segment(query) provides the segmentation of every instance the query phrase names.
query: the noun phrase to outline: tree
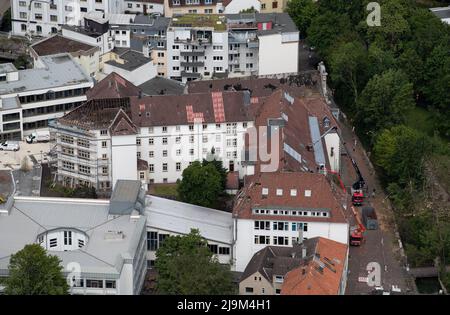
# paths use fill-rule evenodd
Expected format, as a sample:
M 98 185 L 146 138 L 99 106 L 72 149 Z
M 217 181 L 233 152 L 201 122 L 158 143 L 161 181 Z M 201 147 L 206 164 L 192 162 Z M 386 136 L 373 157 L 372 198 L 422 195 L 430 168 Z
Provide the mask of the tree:
M 7 32 L 11 31 L 12 26 L 11 25 L 11 9 L 8 9 L 3 15 L 1 18 L 0 31 Z
M 374 147 L 374 156 L 376 165 L 382 168 L 388 182 L 395 182 L 403 189 L 410 181 L 416 186 L 422 182 L 423 178 L 424 157 L 428 154 L 429 148 L 429 143 L 426 136 L 415 130 L 405 126 L 401 125 L 384 130 L 377 138 Z
M 356 104 L 360 89 L 364 88 L 364 84 L 367 80 L 365 78 L 367 70 L 367 54 L 363 45 L 357 41 L 353 41 L 349 42 L 343 43 L 333 50 L 330 56 L 331 78 L 334 84 L 344 85 L 352 96 Z
M 382 74 L 374 76 L 367 84 L 362 92 L 357 105 L 357 123 L 364 134 L 375 133 L 368 136 L 371 141 L 376 132 L 404 122 L 405 121 L 407 112 L 415 106 L 413 96 L 412 84 L 408 81 L 408 77 L 400 70 L 394 70 L 390 69 Z
M 306 37 L 308 27 L 310 26 L 311 22 L 318 12 L 318 5 L 312 0 L 290 0 L 287 4 L 286 10 L 297 26 L 300 32 L 300 37 Z
M 228 172 L 226 168 L 223 167 L 223 161 L 218 159 L 214 154 L 214 148 L 211 153 L 208 154 L 207 159 L 203 159 L 202 164 L 202 166 L 206 166 L 209 164 L 213 165 L 218 172 L 220 174 L 221 178 L 222 189 L 225 190 L 226 189 L 227 177 Z
M 167 237 L 157 251 L 156 256 L 155 266 L 158 273 L 157 284 L 157 292 L 161 294 L 186 295 L 222 295 L 236 293 L 232 281 L 232 276 L 229 265 L 221 265 L 207 246 L 206 240 L 201 237 L 198 230 L 192 229 L 189 235 L 181 236 L 171 236 Z
M 68 284 L 62 272 L 61 260 L 56 256 L 48 255 L 43 247 L 37 244 L 31 244 L 26 246 L 21 250 L 11 256 L 9 267 L 9 276 L 5 281 L 5 294 L 14 295 L 59 295 L 68 294 Z
M 221 174 L 217 170 L 214 164 L 210 163 L 203 166 L 200 162 L 195 161 L 182 172 L 182 179 L 177 188 L 180 197 L 182 201 L 206 207 L 213 207 L 217 202 L 218 198 L 223 192 L 223 187 Z

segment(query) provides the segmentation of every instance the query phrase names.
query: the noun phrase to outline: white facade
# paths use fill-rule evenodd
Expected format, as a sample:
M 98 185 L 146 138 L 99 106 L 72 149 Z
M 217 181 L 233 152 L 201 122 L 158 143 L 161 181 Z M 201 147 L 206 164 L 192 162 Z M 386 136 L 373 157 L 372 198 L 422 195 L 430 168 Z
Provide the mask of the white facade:
M 100 54 L 102 55 L 114 49 L 114 41 L 110 31 L 103 34 L 95 37 L 85 34 L 74 29 L 62 28 L 62 36 L 71 39 L 79 41 L 90 45 L 95 46 L 100 48 Z
M 255 220 L 251 219 L 234 219 L 235 232 L 234 257 L 235 271 L 243 272 L 254 254 L 263 248 L 268 245 L 287 246 L 292 246 L 293 242 L 297 241 L 302 234 L 303 238 L 324 237 L 341 243 L 348 244 L 349 227 L 347 223 L 316 222 L 306 221 L 302 221 L 300 217 L 297 221 L 277 220 L 275 221 L 269 217 L 265 221 L 269 221 L 268 230 L 255 229 Z M 287 225 L 287 230 L 274 230 L 274 222 L 282 222 Z M 255 237 L 267 237 L 268 243 L 260 244 L 260 240 L 256 241 Z M 281 237 L 285 238 L 286 243 L 281 244 L 273 239 L 277 237 Z M 303 231 L 298 231 L 298 223 L 302 223 Z
M 299 33 L 274 34 L 259 36 L 259 60 L 258 64 L 259 68 L 258 73 L 260 75 L 270 75 L 284 73 L 297 73 L 298 69 Z
M 126 179 L 137 180 L 138 178 L 137 168 L 136 147 L 136 135 L 122 135 L 118 136 L 111 136 L 111 158 L 113 162 L 111 163 L 112 167 L 112 186 L 114 186 L 118 179 Z
M 336 133 L 330 133 L 326 135 L 325 135 L 324 139 L 327 150 L 328 159 L 329 161 L 331 170 L 335 172 L 340 172 L 340 158 L 341 154 L 340 145 L 340 139 L 338 134 Z
M 11 64 L 10 70 L 0 71 L 0 78 L 5 77 L 4 81 L 0 80 L 0 138 L 22 138 L 39 129 L 47 129 L 48 121 L 62 116 L 72 109 L 82 104 L 86 99 L 85 93 L 93 84 L 92 80 L 74 60 L 69 54 L 59 54 L 42 57 L 41 62 L 36 65 L 40 68 L 24 70 L 16 70 Z M 66 70 L 68 74 L 62 74 L 62 68 Z
M 228 3 L 225 9 L 224 13 L 227 14 L 237 14 L 244 10 L 249 9 L 253 7 L 258 13 L 261 9 L 261 4 L 259 0 L 232 0 L 232 1 Z
M 124 0 L 122 6 L 123 6 L 122 11 L 125 12 L 135 13 L 150 14 L 157 14 L 164 15 L 164 4 L 162 3 L 156 3 L 145 1 L 134 0 L 130 1 L 131 0 Z
M 132 83 L 137 86 L 147 81 L 152 79 L 157 76 L 157 65 L 150 61 L 136 68 L 128 70 L 128 69 L 120 66 L 112 64 L 104 63 L 103 67 L 103 71 L 105 75 L 115 72 L 120 75 L 124 78 Z

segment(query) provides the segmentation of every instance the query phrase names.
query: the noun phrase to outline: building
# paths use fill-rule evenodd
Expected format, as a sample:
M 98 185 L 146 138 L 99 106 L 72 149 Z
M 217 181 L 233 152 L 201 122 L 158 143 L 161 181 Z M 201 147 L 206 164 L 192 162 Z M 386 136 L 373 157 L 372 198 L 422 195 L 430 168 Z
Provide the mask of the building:
M 216 256 L 219 262 L 223 264 L 230 264 L 232 260 L 232 245 L 233 241 L 232 226 L 233 226 L 231 213 L 193 205 L 154 196 L 149 196 L 146 211 L 148 219 L 147 228 L 147 258 L 149 267 L 152 267 L 156 258 L 155 252 L 163 242 L 166 237 L 170 235 L 185 235 L 190 233 L 191 229 L 198 229 L 201 235 L 207 242 L 210 249 Z
M 344 295 L 347 281 L 348 265 L 348 246 L 325 238 L 318 238 L 315 250 L 314 256 L 306 266 L 300 266 L 290 271 L 285 275 L 281 291 L 281 295 Z
M 180 95 L 184 94 L 185 86 L 181 82 L 157 76 L 159 77 L 154 78 L 139 85 L 139 87 L 145 95 Z
M 285 12 L 286 6 L 287 8 L 287 2 L 290 0 L 259 0 L 261 8 L 260 11 L 262 13 L 280 13 Z
M 190 14 L 173 18 L 167 32 L 167 74 L 168 78 L 184 82 L 197 79 L 211 78 L 218 76 L 226 77 L 228 68 L 228 34 L 225 16 L 215 15 L 200 15 Z
M 30 46 L 30 54 L 34 60 L 34 64 L 41 65 L 43 68 L 41 57 L 51 55 L 62 53 L 70 53 L 72 57 L 90 77 L 98 79 L 99 65 L 100 49 L 98 46 L 94 46 L 58 35 L 56 35 L 46 38 Z
M 296 74 L 298 70 L 298 56 L 299 32 L 294 23 L 287 13 L 267 14 L 252 13 L 250 14 L 204 15 L 190 14 L 173 18 L 167 32 L 167 64 L 167 74 L 169 78 L 185 82 L 198 79 L 223 78 L 241 76 L 259 75 L 270 76 Z
M 444 23 L 450 24 L 450 6 L 446 7 L 442 7 L 432 8 L 429 10 Z
M 82 104 L 86 99 L 85 93 L 93 85 L 93 81 L 77 62 L 68 54 L 57 54 L 40 57 L 40 67 L 26 70 L 18 70 L 10 63 L 0 65 L 0 139 L 20 139 L 34 131 L 47 128 L 49 120 L 57 118 Z
M 10 256 L 20 250 L 26 245 L 32 243 L 39 244 L 47 250 L 49 254 L 55 255 L 60 259 L 64 274 L 73 276 L 74 284 L 70 289 L 70 293 L 75 294 L 123 295 L 140 294 L 146 272 L 146 233 L 145 196 L 141 191 L 139 181 L 122 181 L 117 184 L 110 200 L 101 200 L 12 196 L 13 201 L 0 217 L 0 275 L 7 278 Z
M 245 177 L 246 185 L 237 195 L 233 211 L 234 224 L 236 233 L 234 237 L 235 265 L 237 271 L 243 271 L 254 254 L 268 245 L 285 246 L 290 246 L 303 240 L 318 237 L 324 237 L 344 244 L 348 244 L 349 226 L 344 213 L 347 203 L 346 196 L 337 194 L 337 189 L 327 177 L 319 173 L 299 172 L 264 172 L 252 177 Z
M 110 74 L 114 72 L 118 74 L 135 85 L 139 85 L 157 76 L 157 65 L 154 64 L 151 58 L 146 57 L 141 53 L 130 49 L 116 48 L 108 54 L 109 60 L 106 61 L 106 56 L 103 60 L 103 73 L 106 75 Z
M 127 0 L 123 2 L 124 7 L 121 12 L 128 13 L 132 13 L 141 14 L 145 15 L 152 14 L 164 15 L 164 0 Z
M 241 12 L 246 10 L 253 9 L 258 12 L 262 11 L 261 10 L 261 2 L 258 0 L 231 0 L 227 1 L 226 0 L 226 4 L 224 12 L 226 14 L 236 14 L 241 13 Z
M 133 96 L 138 96 L 142 90 L 137 87 L 132 83 L 127 80 L 118 74 L 114 72 L 112 72 L 86 92 L 87 100 L 100 99 L 104 99 L 125 98 Z
M 193 14 L 220 14 L 224 12 L 226 4 L 231 1 L 227 0 L 164 0 L 164 12 L 166 17 L 172 17 L 176 15 Z
M 319 295 L 333 295 L 344 294 L 347 280 L 348 254 L 348 246 L 322 237 L 315 237 L 289 247 L 268 246 L 255 253 L 242 274 L 239 284 L 239 295 L 277 295 L 281 294 L 298 295 L 314 294 Z
M 253 119 L 248 110 L 250 102 L 247 92 L 233 92 L 223 93 L 212 93 L 181 95 L 164 95 L 119 99 L 92 100 L 58 120 L 52 127 L 56 133 L 57 145 L 57 153 L 58 179 L 66 185 L 73 186 L 84 184 L 103 190 L 110 190 L 117 179 L 134 179 L 141 178 L 137 171 L 137 159 L 141 159 L 148 163 L 148 174 L 143 174 L 142 178 L 148 178 L 148 183 L 173 183 L 180 179 L 182 172 L 191 162 L 205 158 L 213 150 L 216 157 L 222 159 L 225 168 L 232 172 L 237 170 L 243 177 L 241 161 L 242 149 L 244 145 L 244 135 L 247 129 L 253 125 Z

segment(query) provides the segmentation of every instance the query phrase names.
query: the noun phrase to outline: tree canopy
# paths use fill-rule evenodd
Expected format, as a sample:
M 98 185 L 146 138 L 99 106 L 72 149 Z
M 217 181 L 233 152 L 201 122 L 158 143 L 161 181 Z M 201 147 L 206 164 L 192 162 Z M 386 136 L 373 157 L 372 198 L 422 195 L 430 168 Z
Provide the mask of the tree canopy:
M 221 265 L 208 247 L 206 240 L 202 238 L 198 230 L 192 229 L 189 235 L 181 236 L 170 236 L 165 239 L 161 247 L 157 250 L 156 255 L 155 267 L 158 273 L 157 284 L 157 293 L 162 294 L 185 295 L 222 295 L 235 293 L 235 290 L 229 265 Z
M 199 161 L 195 161 L 182 172 L 182 179 L 177 188 L 181 200 L 185 202 L 207 207 L 214 207 L 217 202 L 218 198 L 224 191 L 223 182 L 223 178 L 219 172 L 218 172 L 214 163 L 206 163 L 203 166 Z
M 24 248 L 11 256 L 9 267 L 9 276 L 5 281 L 5 294 L 12 295 L 59 295 L 68 294 L 68 284 L 62 272 L 63 268 L 60 259 L 56 256 L 47 254 L 44 248 L 37 244 L 32 244 L 24 246 Z

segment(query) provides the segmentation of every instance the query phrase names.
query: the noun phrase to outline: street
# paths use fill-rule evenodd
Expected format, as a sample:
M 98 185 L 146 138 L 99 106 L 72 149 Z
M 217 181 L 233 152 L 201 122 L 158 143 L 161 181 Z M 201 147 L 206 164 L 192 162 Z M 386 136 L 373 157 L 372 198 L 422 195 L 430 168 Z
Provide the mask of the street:
M 384 193 L 361 144 L 358 138 L 354 148 L 354 140 L 356 137 L 352 131 L 352 127 L 342 120 L 341 127 L 341 134 L 347 150 L 356 162 L 365 181 L 368 188 L 369 196 L 366 196 L 365 203 L 374 207 L 378 217 L 379 228 L 376 230 L 367 230 L 365 233 L 365 242 L 360 246 L 351 246 L 349 252 L 349 272 L 346 293 L 348 295 L 370 294 L 373 290 L 375 286 L 371 286 L 366 282 L 360 282 L 359 277 L 367 278 L 369 272 L 368 263 L 375 262 L 380 265 L 381 277 L 381 285 L 385 291 L 392 291 L 392 286 L 396 286 L 401 290 L 401 294 L 405 294 L 409 292 L 414 292 L 415 288 L 411 278 L 407 273 L 401 256 L 398 239 L 395 236 L 394 227 L 393 213 L 389 206 L 389 201 Z M 356 181 L 357 176 L 355 171 L 348 156 L 342 155 L 342 179 L 349 192 L 351 184 Z M 352 226 L 356 223 L 349 211 L 349 218 Z M 370 196 L 374 188 L 375 190 L 375 198 Z M 361 207 L 358 207 L 360 217 L 361 219 Z

